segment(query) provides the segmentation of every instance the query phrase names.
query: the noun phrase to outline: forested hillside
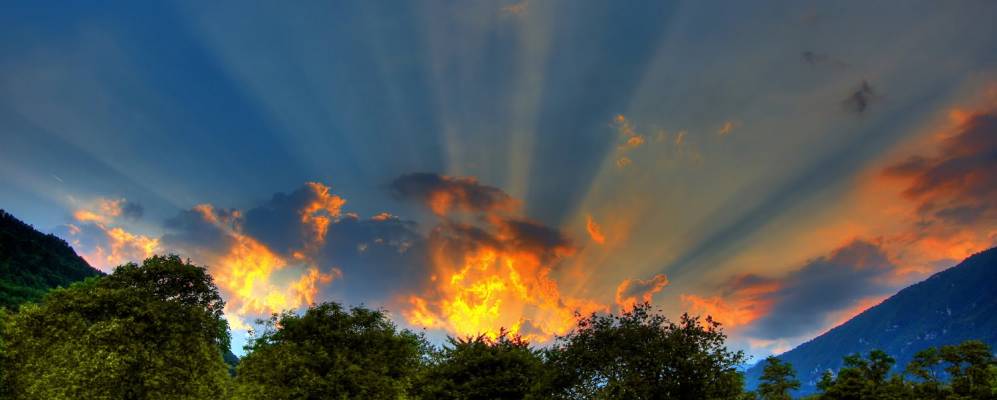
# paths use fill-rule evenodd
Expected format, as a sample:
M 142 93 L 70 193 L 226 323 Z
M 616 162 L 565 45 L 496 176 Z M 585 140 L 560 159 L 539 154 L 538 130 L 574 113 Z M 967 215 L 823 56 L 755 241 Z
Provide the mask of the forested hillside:
M 11 309 L 24 302 L 38 300 L 50 288 L 69 285 L 71 283 L 102 274 L 94 269 L 63 240 L 51 234 L 44 234 L 6 212 L 0 209 L 0 307 Z

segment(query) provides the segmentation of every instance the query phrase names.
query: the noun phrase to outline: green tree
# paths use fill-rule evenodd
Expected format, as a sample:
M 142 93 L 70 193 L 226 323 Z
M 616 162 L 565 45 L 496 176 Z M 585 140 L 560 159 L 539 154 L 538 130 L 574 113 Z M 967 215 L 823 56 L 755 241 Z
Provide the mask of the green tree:
M 889 373 L 895 363 L 893 358 L 881 350 L 872 350 L 866 359 L 857 353 L 844 357 L 844 365 L 838 372 L 837 377 L 832 377 L 831 373 L 825 373 L 817 387 L 824 392 L 818 398 L 830 400 L 878 400 L 909 399 L 912 395 L 908 386 L 901 376 L 897 375 L 890 376 Z
M 12 394 L 9 392 L 10 386 L 8 382 L 8 374 L 9 368 L 7 367 L 6 334 L 6 327 L 8 323 L 9 316 L 7 312 L 4 308 L 0 308 L 0 400 L 5 400 L 10 398 Z
M 254 338 L 246 348 L 248 353 L 237 366 L 236 393 L 238 398 L 251 399 L 395 399 L 403 397 L 410 391 L 414 377 L 422 365 L 426 344 L 422 337 L 406 330 L 398 330 L 382 311 L 358 307 L 347 310 L 338 304 L 329 302 L 310 307 L 302 316 L 289 312 L 273 316 L 269 321 L 260 321 L 264 326 L 258 337 Z
M 616 315 L 594 315 L 579 319 L 576 329 L 559 339 L 546 352 L 548 375 L 544 388 L 549 398 L 594 399 L 729 399 L 742 396 L 743 377 L 735 368 L 744 361 L 744 353 L 728 351 L 724 343 L 726 337 L 716 322 L 709 318 L 702 324 L 698 318 L 683 315 L 677 324 L 660 315 L 651 311 L 650 305 L 644 304 Z
M 988 345 L 980 341 L 970 340 L 957 345 L 949 345 L 938 348 L 929 348 L 918 352 L 906 368 L 906 373 L 914 377 L 913 392 L 918 399 L 988 399 L 997 398 L 997 369 L 994 358 Z
M 419 393 L 423 399 L 523 399 L 529 397 L 535 390 L 543 371 L 543 362 L 538 351 L 531 349 L 528 343 L 518 336 L 510 335 L 504 329 L 495 340 L 482 335 L 460 339 L 448 338 L 448 344 L 432 355 L 431 360 L 419 382 Z
M 939 352 L 939 358 L 948 365 L 944 369 L 949 374 L 951 391 L 957 398 L 980 399 L 992 398 L 993 390 L 991 383 L 993 379 L 991 366 L 996 362 L 988 345 L 980 341 L 970 340 L 957 345 L 942 346 Z
M 790 391 L 799 389 L 800 383 L 791 364 L 783 361 L 773 356 L 766 358 L 766 364 L 763 371 L 757 391 L 759 396 L 765 400 L 787 400 L 791 399 Z
M 206 269 L 184 262 L 177 256 L 155 256 L 144 261 L 142 266 L 127 264 L 119 267 L 109 276 L 89 279 L 66 288 L 50 291 L 38 305 L 25 305 L 11 319 L 7 328 L 7 357 L 8 383 L 14 399 L 217 399 L 226 397 L 229 379 L 222 355 L 229 342 L 227 325 L 220 315 L 224 305 Z

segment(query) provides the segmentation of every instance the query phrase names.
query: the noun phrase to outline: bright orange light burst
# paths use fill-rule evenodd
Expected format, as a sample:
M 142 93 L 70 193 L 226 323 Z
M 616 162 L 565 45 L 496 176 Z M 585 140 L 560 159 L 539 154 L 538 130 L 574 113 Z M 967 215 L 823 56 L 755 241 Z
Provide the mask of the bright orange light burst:
M 566 333 L 575 323 L 574 312 L 588 313 L 605 310 L 603 306 L 594 302 L 563 297 L 559 292 L 557 283 L 549 277 L 551 271 L 536 255 L 529 252 L 510 252 L 486 246 L 465 253 L 456 264 L 439 247 L 433 257 L 436 274 L 441 279 L 434 279 L 434 296 L 413 296 L 408 299 L 409 307 L 403 314 L 410 324 L 430 328 L 441 328 L 460 336 L 483 334 L 491 338 L 496 338 L 501 327 L 530 341 L 548 341 L 553 335 Z

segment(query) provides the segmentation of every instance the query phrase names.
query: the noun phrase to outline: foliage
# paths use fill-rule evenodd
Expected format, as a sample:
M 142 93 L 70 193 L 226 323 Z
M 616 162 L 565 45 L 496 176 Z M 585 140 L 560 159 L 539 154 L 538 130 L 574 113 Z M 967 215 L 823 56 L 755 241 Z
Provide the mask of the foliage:
M 214 399 L 225 398 L 229 380 L 221 352 L 229 343 L 227 326 L 221 315 L 223 303 L 210 277 L 203 268 L 186 263 L 176 256 L 156 257 L 145 260 L 141 267 L 134 264 L 122 265 L 110 276 L 88 279 L 64 289 L 56 289 L 48 293 L 40 304 L 23 306 L 10 320 L 5 337 L 8 344 L 5 360 L 9 387 L 15 399 Z
M 723 344 L 726 338 L 717 323 L 708 318 L 702 324 L 698 318 L 683 315 L 677 324 L 657 313 L 653 313 L 647 303 L 616 315 L 593 315 L 580 319 L 575 330 L 562 337 L 546 352 L 548 376 L 545 388 L 547 396 L 554 398 L 589 399 L 728 399 L 740 396 L 743 380 L 735 368 L 745 360 L 742 352 L 730 352 Z
M 904 375 L 887 376 L 893 364 L 893 358 L 878 349 L 870 352 L 867 360 L 857 355 L 847 356 L 844 361 L 846 366 L 835 376 L 829 371 L 825 373 L 818 385 L 822 392 L 818 399 L 944 399 L 948 400 L 971 399 L 997 399 L 997 365 L 989 347 L 985 343 L 970 340 L 961 344 L 930 348 L 918 352 L 907 366 Z
M 50 287 L 68 286 L 70 283 L 101 274 L 92 268 L 68 246 L 66 242 L 56 236 L 43 234 L 0 209 L 0 308 L 15 309 L 19 304 L 39 300 Z
M 766 362 L 757 392 L 761 399 L 766 400 L 787 400 L 791 399 L 790 391 L 799 389 L 801 383 L 796 378 L 792 365 L 777 358 L 770 356 L 764 361 Z
M 324 303 L 309 308 L 302 316 L 287 312 L 260 323 L 264 324 L 264 329 L 246 348 L 248 353 L 237 366 L 236 393 L 238 398 L 253 399 L 325 399 L 329 398 L 368 399 L 394 399 L 402 397 L 411 389 L 412 382 L 422 363 L 422 355 L 426 345 L 422 337 L 406 330 L 399 331 L 382 311 L 358 307 L 347 310 L 337 303 Z
M 543 373 L 543 362 L 538 351 L 531 348 L 528 343 L 518 336 L 512 336 L 503 330 L 496 339 L 491 339 L 484 335 L 460 339 L 448 338 L 448 345 L 432 354 L 431 359 L 417 386 L 420 397 L 426 399 L 522 399 L 532 396 L 539 383 L 539 378 Z

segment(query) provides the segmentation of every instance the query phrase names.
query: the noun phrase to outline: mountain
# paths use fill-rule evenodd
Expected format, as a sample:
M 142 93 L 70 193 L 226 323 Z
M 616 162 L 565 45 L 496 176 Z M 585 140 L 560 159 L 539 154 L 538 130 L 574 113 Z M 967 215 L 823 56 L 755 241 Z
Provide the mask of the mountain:
M 925 348 L 959 343 L 969 339 L 981 340 L 993 347 L 997 347 L 997 247 L 971 256 L 956 266 L 935 274 L 926 280 L 910 286 L 826 333 L 777 357 L 792 364 L 802 385 L 800 394 L 813 393 L 822 372 L 829 369 L 836 371 L 842 366 L 842 356 L 854 353 L 865 353 L 879 348 L 897 359 L 894 371 L 902 371 L 915 353 Z M 764 365 L 758 364 L 745 372 L 749 387 L 756 386 Z
M 38 300 L 48 290 L 55 287 L 65 286 L 88 277 L 101 275 L 101 272 L 93 268 L 82 258 L 63 240 L 51 234 L 44 234 L 0 209 L 0 308 L 15 309 L 19 303 Z

